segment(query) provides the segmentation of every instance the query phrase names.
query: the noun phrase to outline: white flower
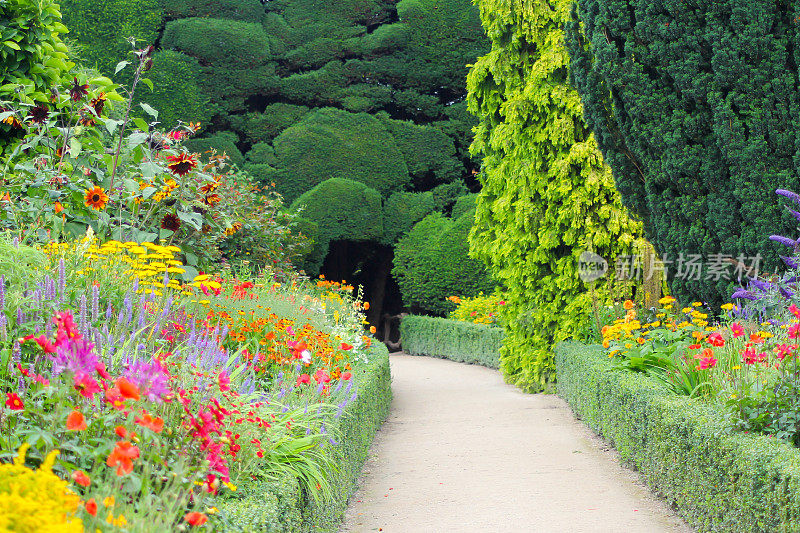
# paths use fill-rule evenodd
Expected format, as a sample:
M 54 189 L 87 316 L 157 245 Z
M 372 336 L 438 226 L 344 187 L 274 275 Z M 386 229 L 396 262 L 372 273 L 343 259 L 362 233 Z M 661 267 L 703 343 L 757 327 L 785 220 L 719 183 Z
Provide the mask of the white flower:
M 301 359 L 303 363 L 308 364 L 311 362 L 311 358 L 312 354 L 309 350 L 303 350 L 301 353 Z

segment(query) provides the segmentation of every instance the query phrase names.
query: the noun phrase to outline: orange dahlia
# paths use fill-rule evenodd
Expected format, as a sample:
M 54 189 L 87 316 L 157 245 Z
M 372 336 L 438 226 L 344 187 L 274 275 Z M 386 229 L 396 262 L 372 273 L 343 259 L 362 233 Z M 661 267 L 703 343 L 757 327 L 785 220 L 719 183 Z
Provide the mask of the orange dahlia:
M 101 187 L 96 186 L 91 189 L 86 190 L 85 197 L 85 205 L 97 210 L 101 210 L 105 208 L 109 200 L 108 196 Z

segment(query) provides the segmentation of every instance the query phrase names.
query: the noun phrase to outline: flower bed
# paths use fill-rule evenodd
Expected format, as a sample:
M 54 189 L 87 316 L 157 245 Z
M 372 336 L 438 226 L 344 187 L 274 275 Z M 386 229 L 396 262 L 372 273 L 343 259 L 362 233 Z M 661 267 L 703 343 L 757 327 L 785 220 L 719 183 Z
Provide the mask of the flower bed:
M 449 319 L 410 315 L 403 318 L 400 327 L 403 350 L 412 355 L 424 355 L 449 359 L 454 361 L 480 365 L 499 369 L 499 352 L 504 336 L 503 330 L 498 327 Z
M 21 503 L 37 500 L 35 485 L 19 493 L 1 479 L 10 466 L 1 464 L 19 455 L 16 468 L 50 471 L 69 484 L 69 496 L 56 511 L 60 527 L 107 531 L 149 531 L 191 527 L 209 530 L 329 530 L 335 527 L 373 434 L 387 412 L 390 395 L 387 352 L 363 334 L 364 306 L 346 286 L 321 288 L 299 279 L 282 284 L 263 277 L 244 282 L 230 275 L 199 275 L 187 283 L 177 247 L 148 243 L 84 240 L 36 249 L 1 240 L 0 246 L 14 256 L 13 265 L 0 269 L 0 387 L 4 401 L 0 406 L 0 493 L 11 491 L 13 498 L 0 501 L 0 513 L 11 530 L 30 531 L 34 520 Z
M 702 531 L 797 531 L 800 526 L 800 450 L 775 438 L 741 433 L 729 434 L 723 407 L 670 392 L 659 381 L 639 373 L 616 370 L 600 346 L 588 346 L 577 343 L 563 343 L 556 348 L 558 394 L 569 402 L 576 415 L 615 446 L 624 460 L 642 472 L 649 485 L 668 500 L 690 524 Z

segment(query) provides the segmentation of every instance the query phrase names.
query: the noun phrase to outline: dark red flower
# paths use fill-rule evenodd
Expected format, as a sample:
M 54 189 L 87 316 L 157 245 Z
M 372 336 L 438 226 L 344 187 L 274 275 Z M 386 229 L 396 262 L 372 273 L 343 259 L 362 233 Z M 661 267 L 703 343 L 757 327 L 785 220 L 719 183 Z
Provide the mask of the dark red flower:
M 169 213 L 162 218 L 160 227 L 167 230 L 176 231 L 181 227 L 181 221 L 175 214 Z
M 75 76 L 69 90 L 70 96 L 72 100 L 77 102 L 88 94 L 88 90 L 89 88 L 88 84 L 80 84 Z
M 39 124 L 44 123 L 48 118 L 49 114 L 49 110 L 47 106 L 43 104 L 30 108 L 27 117 L 32 123 Z
M 100 116 L 103 110 L 107 98 L 104 92 L 100 92 L 95 98 L 91 100 L 89 104 L 94 110 L 97 115 Z
M 190 154 L 182 153 L 177 156 L 166 156 L 169 162 L 167 166 L 170 172 L 180 177 L 183 176 L 197 167 L 198 163 Z

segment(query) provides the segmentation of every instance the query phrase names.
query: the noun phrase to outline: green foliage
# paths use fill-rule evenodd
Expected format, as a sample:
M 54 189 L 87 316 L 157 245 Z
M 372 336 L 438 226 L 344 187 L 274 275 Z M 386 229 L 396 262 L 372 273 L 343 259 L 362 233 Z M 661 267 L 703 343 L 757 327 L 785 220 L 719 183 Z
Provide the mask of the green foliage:
M 383 195 L 402 189 L 409 180 L 407 168 L 394 140 L 378 119 L 363 113 L 355 114 L 331 108 L 324 108 L 309 113 L 298 123 L 288 128 L 274 140 L 274 146 L 278 162 L 277 168 L 284 172 L 276 177 L 276 188 L 289 202 L 326 179 L 341 178 L 365 183 Z
M 35 281 L 40 277 L 40 271 L 49 266 L 48 258 L 44 253 L 32 247 L 22 244 L 14 245 L 12 239 L 6 233 L 0 233 L 0 273 L 6 288 L 16 292 L 21 292 L 26 285 L 33 286 Z
M 476 210 L 477 204 L 478 194 L 469 194 L 458 197 L 452 209 L 452 218 L 458 218 L 467 213 Z
M 428 189 L 433 184 L 452 181 L 460 178 L 463 171 L 463 165 L 456 158 L 456 152 L 453 140 L 435 127 L 415 125 L 413 122 L 384 119 L 384 123 L 387 129 L 392 135 L 405 160 L 408 170 L 417 189 L 428 185 Z
M 499 351 L 502 345 L 504 333 L 502 328 L 448 319 L 410 315 L 403 318 L 400 325 L 401 342 L 404 351 L 412 355 L 423 355 L 443 358 L 455 361 L 495 368 L 499 368 Z
M 435 208 L 436 211 L 447 212 L 451 211 L 459 198 L 470 192 L 461 180 L 439 185 L 430 191 L 433 196 Z M 458 218 L 458 216 L 453 216 L 453 218 Z
M 2 57 L 0 61 L 0 100 L 18 100 L 29 104 L 47 102 L 49 98 L 49 89 L 58 84 L 73 64 L 68 61 L 67 48 L 60 37 L 68 30 L 61 22 L 61 15 L 58 4 L 48 0 L 11 0 L 0 4 L 0 46 L 2 46 Z M 4 147 L 12 133 L 13 127 L 5 123 L 0 123 L 0 148 Z
M 118 62 L 129 58 L 129 53 L 132 48 L 127 39 L 131 37 L 136 39 L 138 48 L 154 44 L 163 23 L 163 16 L 159 0 L 105 0 L 101 1 L 89 0 L 62 0 L 60 3 L 64 18 L 64 22 L 69 29 L 69 36 L 82 44 L 82 55 L 85 62 L 107 75 L 113 74 L 115 66 Z
M 720 531 L 749 532 L 795 531 L 800 520 L 800 450 L 773 438 L 743 434 L 727 435 L 724 409 L 699 400 L 675 395 L 665 390 L 662 385 L 642 375 L 612 370 L 612 365 L 599 347 L 567 342 L 556 347 L 556 358 L 559 395 L 569 402 L 574 412 L 592 428 L 614 444 L 624 461 L 642 471 L 649 485 L 677 509 L 690 525 L 703 532 Z
M 179 121 L 186 123 L 191 122 L 199 122 L 203 124 L 210 119 L 208 109 L 209 103 L 208 99 L 200 87 L 199 82 L 201 68 L 197 60 L 182 53 L 169 50 L 165 50 L 154 53 L 153 58 L 153 68 L 147 73 L 147 77 L 153 82 L 153 91 L 141 91 L 138 99 L 147 103 L 159 111 L 158 120 L 163 128 L 170 129 L 176 127 Z
M 613 264 L 617 254 L 628 253 L 638 231 L 622 207 L 608 167 L 604 166 L 597 145 L 582 120 L 579 96 L 568 84 L 568 57 L 563 43 L 562 26 L 569 18 L 569 1 L 526 0 L 520 7 L 496 0 L 480 0 L 482 21 L 492 42 L 492 51 L 478 60 L 468 76 L 469 108 L 479 119 L 472 151 L 484 155 L 475 227 L 470 237 L 473 255 L 489 264 L 496 279 L 508 289 L 506 342 L 501 353 L 502 368 L 507 380 L 528 391 L 542 390 L 554 379 L 552 349 L 555 343 L 570 337 L 585 324 L 591 300 L 577 272 L 579 254 L 589 248 Z M 597 291 L 601 301 L 607 297 L 608 278 Z
M 244 163 L 244 157 L 235 144 L 239 140 L 233 132 L 220 132 L 204 138 L 195 138 L 187 140 L 184 144 L 188 150 L 201 154 L 206 161 L 213 151 L 218 155 L 226 154 L 233 164 L 240 166 Z
M 388 414 L 392 396 L 388 352 L 383 344 L 377 344 L 371 349 L 370 362 L 361 374 L 354 376 L 358 384 L 358 398 L 345 408 L 343 416 L 337 418 L 328 430 L 330 434 L 335 435 L 340 445 L 325 447 L 340 471 L 331 474 L 331 484 L 334 490 L 333 499 L 326 503 L 317 504 L 301 494 L 296 479 L 284 478 L 269 482 L 255 483 L 245 491 L 234 493 L 237 497 L 223 502 L 219 507 L 229 520 L 230 530 L 247 532 L 254 531 L 336 531 L 350 495 L 353 491 L 375 434 Z
M 387 244 L 394 244 L 401 236 L 405 234 L 418 222 L 435 210 L 435 201 L 431 192 L 415 193 L 401 191 L 392 194 L 384 203 L 384 233 L 382 241 Z
M 260 22 L 266 13 L 264 7 L 259 0 L 160 0 L 160 4 L 167 19 L 175 19 L 196 17 L 213 18 L 220 18 L 250 22 Z
M 270 59 L 269 42 L 261 24 L 213 18 L 188 18 L 168 22 L 164 33 L 162 47 L 179 50 L 198 59 L 202 64 L 212 64 L 229 68 L 244 69 L 265 64 Z
M 310 111 L 308 107 L 282 103 L 275 103 L 267 106 L 263 113 L 249 113 L 231 117 L 232 127 L 242 135 L 243 139 L 251 143 L 270 142 L 285 129 L 296 123 Z
M 380 193 L 364 184 L 348 179 L 333 178 L 322 182 L 300 196 L 292 205 L 293 210 L 301 208 L 303 217 L 317 224 L 319 229 L 315 239 L 314 249 L 306 260 L 305 270 L 312 275 L 318 273 L 324 259 L 328 252 L 330 242 L 336 240 L 363 241 L 378 240 L 383 236 L 382 210 Z
M 399 285 L 404 305 L 436 314 L 443 314 L 454 309 L 454 304 L 446 300 L 450 295 L 474 296 L 482 291 L 491 292 L 495 286 L 483 264 L 469 257 L 468 238 L 475 212 L 468 212 L 457 219 L 446 218 L 438 212 L 429 215 L 415 225 L 411 231 L 399 241 L 396 247 L 393 274 Z
M 271 144 L 263 141 L 252 146 L 252 148 L 246 153 L 246 158 L 249 163 L 256 164 L 260 164 L 273 165 L 277 163 L 277 158 L 276 160 L 274 149 Z
M 586 117 L 611 168 L 626 206 L 643 220 L 646 235 L 666 261 L 674 261 L 669 270 L 673 293 L 683 301 L 697 299 L 718 305 L 731 293 L 730 279 L 708 277 L 707 269 L 695 279 L 678 279 L 679 255 L 700 254 L 703 262 L 712 262 L 715 254 L 746 258 L 761 253 L 765 259 L 764 269 L 773 273 L 780 263 L 778 246 L 768 240 L 769 234 L 790 232 L 797 223 L 780 208 L 773 193 L 777 188 L 789 188 L 797 184 L 800 118 L 795 110 L 800 104 L 798 61 L 797 7 L 794 3 L 724 1 L 698 4 L 675 2 L 648 4 L 630 1 L 583 0 L 566 33 L 574 66 L 573 76 L 586 110 Z

